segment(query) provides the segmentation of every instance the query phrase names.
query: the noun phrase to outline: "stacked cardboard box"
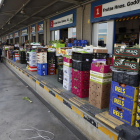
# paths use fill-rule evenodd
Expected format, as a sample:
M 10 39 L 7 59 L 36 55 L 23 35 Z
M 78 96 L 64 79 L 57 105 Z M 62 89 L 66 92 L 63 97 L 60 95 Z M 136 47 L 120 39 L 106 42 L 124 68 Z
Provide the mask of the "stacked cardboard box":
M 32 72 L 37 71 L 37 61 L 36 58 L 37 60 L 36 52 L 29 52 L 29 70 Z
M 15 59 L 16 63 L 20 63 L 20 60 L 19 53 L 15 53 Z
M 90 80 L 89 95 L 89 103 L 98 108 L 101 109 L 109 107 L 110 95 L 111 83 L 112 77 L 112 73 L 102 73 L 91 70 L 90 73 Z
M 67 90 L 71 90 L 72 82 L 72 59 L 64 57 L 63 68 L 63 88 L 65 88 Z
M 56 63 L 56 60 L 55 56 L 56 58 L 56 53 L 54 52 L 48 52 L 47 60 L 48 62 L 48 75 L 55 75 L 55 71 L 56 71 L 55 67 Z
M 37 74 L 41 75 L 39 76 L 43 76 L 47 75 L 47 52 L 39 52 L 41 53 L 37 53 Z
M 89 96 L 89 87 L 90 71 L 90 66 L 92 59 L 92 54 L 87 54 L 77 53 L 73 53 L 73 60 L 72 69 L 73 67 L 72 72 L 72 93 L 81 98 L 85 98 Z

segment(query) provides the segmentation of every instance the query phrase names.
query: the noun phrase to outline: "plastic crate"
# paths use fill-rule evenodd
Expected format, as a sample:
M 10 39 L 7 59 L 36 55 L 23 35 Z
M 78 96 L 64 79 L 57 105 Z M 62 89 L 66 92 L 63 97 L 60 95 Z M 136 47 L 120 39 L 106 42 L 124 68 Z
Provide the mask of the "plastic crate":
M 47 75 L 47 69 L 43 70 L 39 69 L 37 69 L 37 74 L 41 75 L 39 76 L 43 76 Z
M 67 43 L 67 47 L 72 47 L 72 43 Z
M 72 68 L 75 69 L 76 69 L 80 71 L 89 71 L 91 68 L 91 62 L 85 62 L 87 61 L 82 62 L 73 60 L 72 64 Z
M 81 80 L 74 78 L 72 78 L 72 86 L 75 86 L 80 89 L 89 89 L 89 80 Z
M 73 52 L 72 58 L 74 59 L 72 60 L 84 61 L 88 62 L 92 62 L 92 60 L 93 54 L 87 54 L 77 53 Z
M 75 78 L 81 80 L 90 80 L 90 71 L 81 71 L 74 69 L 72 69 L 72 78 Z
M 62 84 L 63 84 L 63 67 L 58 67 L 58 72 L 57 81 Z
M 105 59 L 109 58 L 109 54 L 103 53 L 94 53 L 93 55 L 93 59 Z
M 46 70 L 47 68 L 47 63 L 43 63 L 41 64 L 37 63 L 37 68 L 41 70 Z
M 81 40 L 82 45 L 83 44 L 87 44 L 87 40 Z
M 15 62 L 15 58 L 13 58 L 14 63 Z
M 139 86 L 139 81 L 140 79 L 139 74 L 136 73 L 135 76 L 133 73 L 121 71 L 113 71 L 112 80 L 113 81 L 120 83 L 122 83 L 130 86 L 137 87 Z
M 89 89 L 80 89 L 76 87 L 72 87 L 72 93 L 81 98 L 84 98 L 89 97 Z

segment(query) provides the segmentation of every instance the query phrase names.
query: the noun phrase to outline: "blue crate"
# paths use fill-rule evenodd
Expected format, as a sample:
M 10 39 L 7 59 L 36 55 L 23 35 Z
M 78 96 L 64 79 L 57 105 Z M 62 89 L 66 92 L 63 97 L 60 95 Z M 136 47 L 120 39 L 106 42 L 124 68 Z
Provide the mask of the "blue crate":
M 73 43 L 73 46 L 77 46 L 77 44 L 75 43 Z
M 76 44 L 78 43 L 78 40 L 74 40 L 73 43 Z
M 125 88 L 120 86 L 121 85 L 117 82 L 112 81 L 111 84 L 111 93 L 113 93 L 118 94 L 122 96 L 122 95 L 131 99 L 133 99 L 137 97 L 139 93 L 139 87 L 132 87 L 127 85 Z
M 81 40 L 82 45 L 83 44 L 87 44 L 87 40 Z
M 37 69 L 44 70 L 48 69 L 47 68 L 47 63 L 43 63 L 41 64 L 37 63 Z
M 114 105 L 110 103 L 109 110 L 109 115 L 110 115 L 119 120 L 130 126 L 131 126 L 135 125 L 136 113 L 136 112 L 131 113 L 124 109 L 120 108 L 119 107 Z
M 80 45 L 82 40 L 77 40 L 78 45 L 80 42 Z
M 47 69 L 45 70 L 37 69 L 37 74 L 41 75 L 39 76 L 43 76 L 47 75 Z
M 138 95 L 137 98 L 133 99 L 135 100 L 126 97 L 122 95 L 120 96 L 119 94 L 111 93 L 110 99 L 110 103 L 115 105 L 123 109 L 125 109 L 129 111 L 130 112 L 134 112 L 135 111 L 136 113 L 137 109 L 137 107 Z
M 77 43 L 77 46 L 82 46 L 82 44 L 81 43 Z
M 81 45 L 82 47 L 86 47 L 87 44 L 86 43 L 82 43 Z
M 14 57 L 13 59 L 14 63 L 16 61 Z
M 72 43 L 67 43 L 67 47 L 72 47 Z

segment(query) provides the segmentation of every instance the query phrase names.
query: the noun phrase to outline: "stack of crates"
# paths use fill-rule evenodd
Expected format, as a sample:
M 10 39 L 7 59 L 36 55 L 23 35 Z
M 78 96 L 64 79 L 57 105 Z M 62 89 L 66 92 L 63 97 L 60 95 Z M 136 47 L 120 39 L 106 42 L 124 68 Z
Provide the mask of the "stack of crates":
M 138 103 L 137 109 L 136 122 L 136 126 L 140 131 L 140 100 Z
M 20 63 L 22 64 L 26 64 L 26 55 L 25 51 L 21 51 L 20 54 Z
M 26 68 L 29 69 L 29 52 L 27 52 L 26 55 Z
M 54 68 L 58 69 L 60 65 L 62 68 L 63 64 L 63 57 L 61 56 L 57 56 L 56 59 L 56 67 Z M 57 72 L 56 73 L 57 75 Z
M 75 46 L 77 46 L 86 47 L 87 43 L 87 40 L 74 40 L 72 45 Z
M 48 62 L 48 75 L 55 75 L 55 71 L 56 71 L 55 67 L 56 63 L 56 52 L 48 52 L 47 60 Z
M 16 63 L 20 63 L 20 58 L 19 53 L 15 53 L 15 61 Z
M 36 52 L 29 52 L 29 69 L 32 73 L 33 72 L 37 71 L 37 59 Z
M 73 53 L 72 58 L 73 58 L 72 65 L 72 93 L 81 98 L 85 98 L 89 96 L 89 87 L 90 71 L 90 67 L 92 60 L 92 54 L 87 54 L 77 53 Z
M 43 76 L 47 75 L 47 52 L 39 52 L 41 53 L 37 53 L 37 74 L 41 75 L 39 76 Z
M 57 81 L 62 84 L 63 84 L 63 65 L 61 66 L 59 66 L 58 69 Z
M 99 70 L 92 68 L 94 67 L 91 67 L 90 74 L 90 79 L 89 96 L 89 103 L 98 108 L 101 109 L 109 107 L 110 97 L 111 82 L 112 78 L 112 73 L 110 69 L 110 72 L 108 71 L 105 71 L 109 73 L 104 73 L 104 71 L 97 71 Z M 102 65 L 103 69 L 105 69 L 105 66 L 100 62 L 102 62 L 99 58 L 99 62 L 98 64 Z M 104 59 L 104 62 L 106 62 L 106 59 Z M 98 63 L 98 60 L 97 61 Z M 92 64 L 93 66 L 93 63 Z
M 63 88 L 65 88 L 67 90 L 71 90 L 72 86 L 72 59 L 65 57 L 64 56 L 63 69 Z
M 137 110 L 139 91 L 139 70 L 135 69 L 136 60 L 138 61 L 140 57 L 140 55 L 139 48 L 130 48 L 128 47 L 122 50 L 122 48 L 120 44 L 116 44 L 114 48 L 114 68 L 118 68 L 113 70 L 113 76 L 112 76 L 110 100 L 109 110 L 109 114 L 114 117 L 128 125 L 131 126 L 135 125 L 136 119 Z M 122 58 L 123 62 L 121 64 L 120 62 Z M 133 52 L 138 52 L 136 53 L 131 53 Z M 118 58 L 119 56 L 119 60 Z

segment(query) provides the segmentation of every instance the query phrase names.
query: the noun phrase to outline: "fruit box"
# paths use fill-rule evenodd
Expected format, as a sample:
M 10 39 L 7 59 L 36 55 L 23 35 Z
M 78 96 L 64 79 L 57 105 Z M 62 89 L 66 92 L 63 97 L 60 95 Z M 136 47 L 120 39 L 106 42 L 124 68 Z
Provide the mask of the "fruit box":
M 117 56 L 123 57 L 122 56 L 126 57 L 139 58 L 140 58 L 140 48 L 127 48 L 123 49 L 119 47 L 115 47 L 114 50 L 114 54 Z
M 72 67 L 72 63 L 63 62 L 63 66 L 64 65 L 68 67 Z
M 103 79 L 112 78 L 112 73 L 102 73 L 90 70 L 90 75 L 95 77 Z
M 126 85 L 126 87 L 119 86 L 121 85 L 117 82 L 112 81 L 111 84 L 111 93 L 113 93 L 114 95 L 114 93 L 122 96 L 122 95 L 129 98 L 134 100 L 134 99 L 138 97 L 139 91 L 139 87 L 133 87 Z
M 109 115 L 110 115 L 119 120 L 129 125 L 130 126 L 131 126 L 135 125 L 136 117 L 136 112 L 130 112 L 117 106 L 110 103 L 109 108 Z
M 137 112 L 137 106 L 138 102 L 136 101 L 138 101 L 138 97 L 133 100 L 133 99 L 128 98 L 124 96 L 120 96 L 120 95 L 113 93 L 115 94 L 111 93 L 110 101 L 112 105 L 113 104 L 117 106 L 130 112 Z
M 92 76 L 90 76 L 90 81 L 91 81 L 101 84 L 111 83 L 112 79 L 112 78 L 103 79 Z
M 139 62 L 130 62 L 126 61 L 120 62 L 119 60 L 115 60 L 113 61 L 113 65 L 115 68 L 124 69 L 122 70 L 127 70 L 137 72 L 139 71 Z
M 112 70 L 109 68 L 112 66 L 108 65 L 104 65 L 96 66 L 93 62 L 91 65 L 91 70 L 94 71 L 102 73 L 110 73 Z
M 63 73 L 66 74 L 73 76 L 72 75 L 72 67 L 63 66 Z

